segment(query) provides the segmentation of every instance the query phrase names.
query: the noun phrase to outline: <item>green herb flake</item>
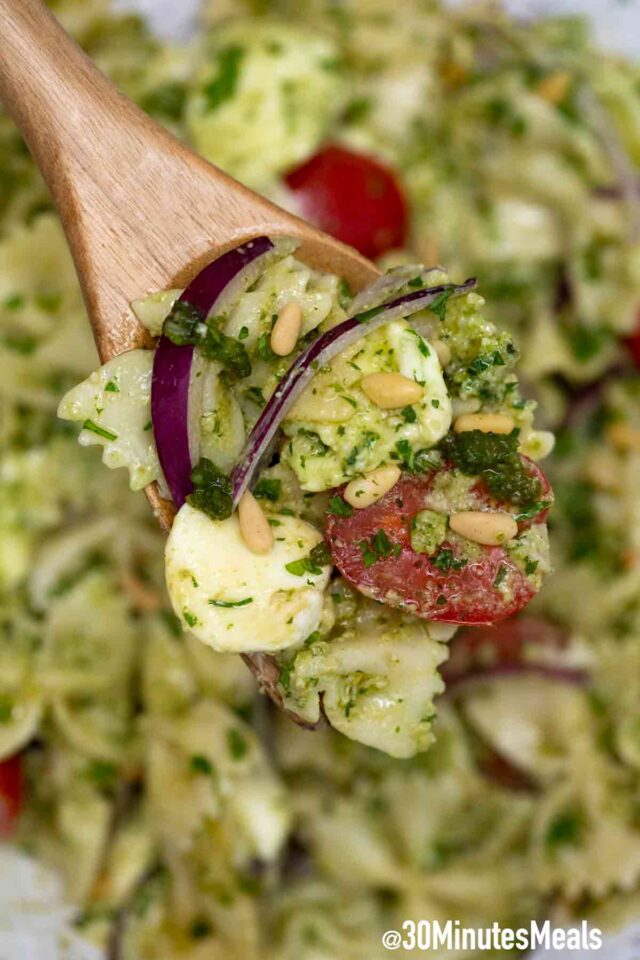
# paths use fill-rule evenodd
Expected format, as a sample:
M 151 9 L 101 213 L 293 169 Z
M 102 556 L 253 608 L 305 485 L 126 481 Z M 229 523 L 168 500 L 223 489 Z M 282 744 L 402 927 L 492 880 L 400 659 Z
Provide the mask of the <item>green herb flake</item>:
M 416 422 L 417 418 L 417 414 L 415 409 L 411 406 L 407 406 L 401 410 L 401 415 L 404 421 L 408 423 L 412 423 Z
M 447 305 L 454 292 L 452 287 L 441 292 L 428 307 L 429 311 L 438 317 L 442 321 L 444 321 L 446 316 Z
M 498 589 L 502 583 L 503 583 L 508 572 L 508 568 L 504 564 L 500 564 L 497 572 L 493 582 L 493 586 Z
M 253 602 L 253 597 L 248 597 L 238 601 L 232 601 L 213 599 L 209 599 L 208 604 L 220 608 L 227 609 L 247 606 Z
M 185 621 L 189 627 L 193 627 L 197 625 L 199 621 L 198 620 L 197 616 L 193 614 L 187 610 L 183 610 L 183 617 Z
M 110 441 L 114 441 L 118 439 L 118 434 L 106 428 L 100 426 L 90 419 L 86 419 L 83 424 L 83 429 L 87 430 Z
M 385 305 L 380 305 L 369 309 L 358 314 L 355 317 L 358 323 L 363 324 L 373 319 L 383 313 L 386 308 Z
M 259 481 L 253 491 L 253 494 L 256 499 L 263 499 L 268 501 L 274 503 L 278 500 L 281 494 L 282 486 L 282 481 L 277 478 L 272 478 L 262 477 Z
M 214 767 L 210 760 L 205 756 L 201 754 L 195 754 L 190 759 L 189 765 L 191 773 L 200 775 L 211 776 L 214 772 Z
M 456 558 L 451 549 L 443 548 L 436 555 L 432 560 L 434 566 L 443 572 L 458 571 L 462 569 L 467 565 L 468 561 L 462 558 Z
M 191 923 L 190 928 L 190 935 L 193 940 L 201 940 L 205 939 L 211 935 L 213 931 L 212 923 L 205 917 L 195 917 Z
M 237 728 L 233 727 L 228 729 L 227 734 L 227 745 L 231 756 L 234 760 L 238 761 L 242 759 L 247 755 L 249 747 L 243 734 Z
M 274 360 L 276 356 L 272 350 L 270 344 L 270 335 L 265 332 L 260 335 L 258 339 L 257 349 L 260 357 L 267 362 Z
M 3 306 L 7 309 L 13 311 L 20 309 L 24 306 L 25 302 L 24 296 L 17 294 L 12 294 L 6 298 L 3 302 Z
M 207 113 L 218 109 L 222 104 L 233 97 L 237 89 L 242 61 L 244 56 L 244 48 L 237 46 L 228 46 L 218 52 L 216 60 L 216 72 L 210 81 L 204 86 L 203 93 L 205 98 Z
M 351 517 L 353 513 L 353 507 L 342 497 L 337 495 L 330 498 L 329 503 L 329 511 L 336 516 Z
M 322 574 L 324 567 L 331 564 L 332 558 L 328 547 L 325 541 L 320 541 L 310 552 L 307 556 L 291 562 L 285 565 L 285 569 L 293 575 L 302 577 L 306 574 L 317 576 Z
M 120 389 L 117 384 L 114 380 L 110 380 L 105 387 L 105 392 L 119 393 Z

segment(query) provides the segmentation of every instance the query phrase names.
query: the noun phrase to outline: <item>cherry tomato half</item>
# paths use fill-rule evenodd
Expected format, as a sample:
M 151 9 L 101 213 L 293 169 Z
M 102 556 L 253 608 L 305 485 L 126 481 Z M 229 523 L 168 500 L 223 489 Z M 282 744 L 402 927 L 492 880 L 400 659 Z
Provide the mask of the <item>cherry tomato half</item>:
M 481 546 L 477 557 L 466 559 L 461 557 L 458 543 L 444 540 L 436 556 L 416 552 L 411 546 L 411 528 L 413 517 L 429 505 L 428 495 L 434 478 L 451 468 L 446 466 L 427 476 L 403 474 L 393 489 L 372 506 L 355 511 L 347 517 L 328 514 L 326 536 L 334 562 L 344 577 L 361 592 L 374 599 L 430 620 L 461 624 L 488 624 L 507 618 L 522 609 L 536 593 L 534 586 L 503 546 Z M 527 460 L 528 468 L 541 478 L 541 489 L 550 489 L 540 469 Z M 495 502 L 477 485 L 476 496 L 495 509 Z M 542 512 L 538 517 L 519 526 L 521 530 L 533 522 L 543 522 Z M 448 563 L 441 562 L 444 549 L 448 554 Z
M 624 342 L 637 369 L 640 370 L 640 314 L 639 312 L 637 318 L 636 329 L 630 335 L 624 338 Z
M 13 834 L 22 805 L 23 791 L 22 760 L 20 753 L 0 762 L 0 837 L 7 838 Z
M 352 246 L 368 258 L 375 259 L 391 249 L 403 247 L 406 240 L 408 217 L 404 197 L 394 174 L 376 160 L 336 145 L 330 145 L 323 149 L 302 165 L 287 174 L 285 181 L 290 190 L 295 194 L 302 216 L 342 242 Z
M 517 666 L 531 662 L 529 655 L 532 651 L 542 648 L 561 651 L 568 645 L 568 634 L 563 628 L 541 617 L 525 615 L 508 619 L 495 625 L 479 626 L 459 631 L 451 641 L 449 658 L 440 668 L 447 687 L 456 683 L 502 667 Z

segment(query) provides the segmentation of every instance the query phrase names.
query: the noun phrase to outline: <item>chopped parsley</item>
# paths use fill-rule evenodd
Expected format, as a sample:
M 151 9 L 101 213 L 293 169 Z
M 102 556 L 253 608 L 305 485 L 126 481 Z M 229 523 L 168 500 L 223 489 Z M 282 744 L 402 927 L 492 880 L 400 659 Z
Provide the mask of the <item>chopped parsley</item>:
M 233 97 L 237 89 L 241 65 L 244 55 L 244 48 L 235 45 L 226 47 L 218 52 L 216 60 L 216 72 L 203 89 L 207 112 L 215 110 L 228 100 Z
M 246 397 L 252 401 L 261 408 L 265 405 L 265 400 L 261 388 L 257 386 L 253 386 L 246 389 L 245 392 Z
M 87 430 L 110 441 L 114 441 L 118 439 L 118 434 L 106 428 L 100 426 L 90 419 L 86 419 L 83 424 L 83 429 Z
M 412 406 L 407 406 L 401 410 L 401 415 L 405 422 L 410 423 L 416 422 L 417 418 L 417 414 L 415 408 Z
M 242 733 L 237 728 L 233 727 L 228 729 L 227 734 L 227 743 L 230 754 L 234 760 L 240 760 L 244 758 L 248 752 L 248 745 L 246 740 Z
M 381 314 L 386 309 L 386 305 L 381 305 L 369 309 L 358 314 L 355 317 L 358 323 L 365 323 Z
M 117 393 L 121 391 L 117 384 L 114 380 L 110 380 L 105 387 L 105 392 L 113 392 Z
M 25 303 L 25 299 L 22 295 L 18 294 L 12 294 L 5 299 L 3 303 L 4 307 L 10 310 L 17 310 L 23 307 Z
M 399 555 L 401 551 L 401 545 L 393 543 L 388 537 L 386 533 L 383 529 L 379 529 L 369 541 L 363 540 L 359 544 L 365 568 L 371 566 L 379 560 Z
M 404 465 L 410 472 L 419 474 L 428 473 L 440 467 L 442 462 L 440 454 L 437 450 L 426 449 L 414 450 L 409 440 L 405 439 L 400 439 L 396 444 L 395 449 L 396 457 L 402 461 Z
M 559 814 L 551 823 L 549 827 L 545 838 L 547 846 L 553 849 L 562 846 L 574 846 L 578 844 L 583 834 L 584 824 L 583 816 L 579 810 L 568 810 Z
M 207 757 L 201 754 L 195 754 L 190 759 L 190 769 L 192 773 L 209 776 L 213 775 L 214 769 L 213 765 Z
M 253 602 L 253 597 L 248 597 L 238 601 L 232 601 L 213 599 L 209 599 L 208 603 L 215 607 L 227 609 L 247 606 Z
M 113 762 L 97 759 L 95 759 L 89 762 L 86 771 L 86 778 L 96 786 L 100 790 L 104 792 L 111 793 L 116 789 L 118 778 L 118 768 Z
M 258 341 L 257 348 L 259 356 L 265 361 L 269 362 L 275 359 L 275 355 L 270 346 L 270 335 L 265 332 L 259 336 Z
M 468 560 L 456 558 L 452 550 L 443 547 L 432 560 L 433 565 L 442 572 L 459 571 L 467 565 Z
M 272 502 L 276 502 L 279 498 L 281 493 L 282 483 L 281 479 L 262 477 L 259 481 L 253 491 L 253 494 L 256 499 L 263 499 Z
M 422 356 L 426 358 L 430 357 L 430 350 L 428 345 L 423 338 L 417 331 L 412 331 L 414 332 L 419 351 Z
M 447 305 L 454 292 L 453 287 L 451 287 L 441 292 L 428 307 L 429 311 L 438 317 L 442 321 L 444 321 L 446 316 Z
M 550 500 L 540 500 L 532 503 L 527 509 L 520 512 L 515 516 L 516 521 L 520 522 L 534 518 L 540 513 L 551 505 L 552 501 Z
M 331 513 L 338 516 L 349 517 L 353 514 L 353 507 L 342 497 L 337 495 L 330 498 L 329 503 L 329 509 Z
M 197 616 L 193 614 L 187 610 L 183 610 L 183 616 L 185 621 L 189 627 L 194 627 L 199 622 Z
M 187 496 L 187 502 L 193 507 L 200 510 L 212 518 L 218 520 L 225 519 L 233 513 L 233 499 L 231 483 L 228 477 L 210 460 L 202 457 L 191 473 L 191 478 L 194 488 L 194 492 Z
M 196 917 L 192 922 L 190 928 L 190 935 L 193 940 L 201 940 L 210 936 L 213 932 L 213 928 L 209 920 L 205 917 Z
M 508 568 L 504 564 L 500 564 L 493 582 L 493 587 L 499 588 L 503 582 L 508 572 Z
M 291 562 L 285 565 L 285 569 L 290 573 L 296 576 L 303 576 L 307 574 L 316 576 L 322 574 L 323 568 L 332 563 L 332 558 L 327 544 L 321 540 L 310 552 L 307 556 Z

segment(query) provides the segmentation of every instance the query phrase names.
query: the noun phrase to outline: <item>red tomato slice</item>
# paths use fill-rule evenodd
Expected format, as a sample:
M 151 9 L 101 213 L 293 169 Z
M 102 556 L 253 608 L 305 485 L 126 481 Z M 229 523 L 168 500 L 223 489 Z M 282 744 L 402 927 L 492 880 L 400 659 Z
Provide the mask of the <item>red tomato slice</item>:
M 329 145 L 285 177 L 286 184 L 296 196 L 302 216 L 339 240 L 354 247 L 366 257 L 373 259 L 392 249 L 404 247 L 406 239 L 408 218 L 405 200 L 394 174 L 376 160 L 335 145 Z
M 349 518 L 328 514 L 326 536 L 334 562 L 344 577 L 361 592 L 374 599 L 430 620 L 461 624 L 489 624 L 512 616 L 526 605 L 537 591 L 503 546 L 482 546 L 478 559 L 471 559 L 459 569 L 442 569 L 433 562 L 434 557 L 413 551 L 410 537 L 412 520 L 418 512 L 428 507 L 428 493 L 435 477 L 448 467 L 427 476 L 403 475 L 393 489 L 374 505 L 354 512 Z M 390 544 L 389 556 L 367 557 L 366 545 L 372 543 L 380 530 Z M 457 560 L 460 548 L 446 540 L 439 548 L 449 550 Z M 492 502 L 477 484 L 476 494 L 488 504 Z M 541 522 L 542 514 L 532 522 Z
M 19 753 L 0 763 L 0 837 L 7 838 L 13 834 L 22 804 L 23 792 L 22 759 Z
M 636 330 L 628 336 L 624 338 L 624 342 L 637 369 L 640 369 L 640 312 L 637 318 Z
M 441 666 L 440 671 L 447 685 L 502 667 L 515 666 L 530 662 L 526 654 L 539 647 L 561 651 L 568 645 L 568 634 L 563 628 L 542 618 L 526 615 L 509 619 L 496 625 L 481 626 L 459 631 L 451 641 L 449 659 Z

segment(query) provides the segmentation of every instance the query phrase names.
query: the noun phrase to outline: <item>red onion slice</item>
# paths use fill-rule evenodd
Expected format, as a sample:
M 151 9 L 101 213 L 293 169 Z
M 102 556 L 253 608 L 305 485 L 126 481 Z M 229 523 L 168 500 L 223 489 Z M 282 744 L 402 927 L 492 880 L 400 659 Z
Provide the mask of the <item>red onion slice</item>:
M 152 424 L 160 463 L 173 501 L 179 510 L 192 490 L 191 470 L 198 458 L 199 440 L 197 435 L 201 412 L 197 400 L 201 392 L 193 388 L 196 354 L 194 346 L 175 344 L 166 337 L 160 337 L 155 353 L 152 380 L 151 403 Z M 268 259 L 287 255 L 295 249 L 295 242 L 290 240 L 273 242 L 265 235 L 226 253 L 206 266 L 194 279 L 179 299 L 194 306 L 206 317 L 214 310 L 222 309 L 229 310 L 246 289 L 262 274 Z
M 431 305 L 443 294 L 451 291 L 452 295 L 462 295 L 475 287 L 477 281 L 473 278 L 460 285 L 444 284 L 416 291 L 349 318 L 323 334 L 302 351 L 280 381 L 276 389 L 267 402 L 247 441 L 238 462 L 231 475 L 235 507 L 252 482 L 269 452 L 281 424 L 287 413 L 318 370 L 351 345 L 377 329 L 398 318 L 405 318 Z

